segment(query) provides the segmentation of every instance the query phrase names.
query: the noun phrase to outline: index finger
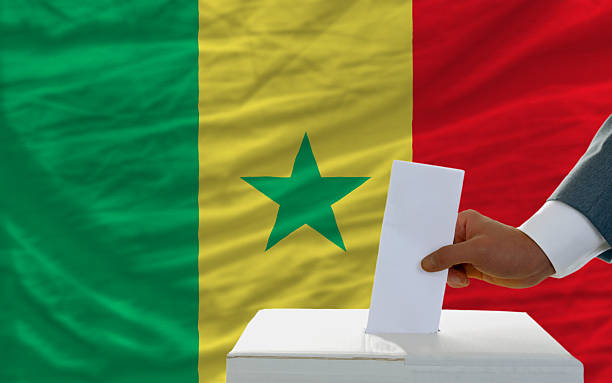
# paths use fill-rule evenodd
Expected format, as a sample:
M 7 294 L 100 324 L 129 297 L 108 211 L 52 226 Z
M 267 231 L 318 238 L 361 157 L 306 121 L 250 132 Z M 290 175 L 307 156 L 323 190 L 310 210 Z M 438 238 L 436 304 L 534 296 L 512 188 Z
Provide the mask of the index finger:
M 455 265 L 465 263 L 477 264 L 481 257 L 483 252 L 479 247 L 478 241 L 475 238 L 467 241 L 445 246 L 430 254 L 421 261 L 421 267 L 426 271 L 433 272 L 447 269 Z

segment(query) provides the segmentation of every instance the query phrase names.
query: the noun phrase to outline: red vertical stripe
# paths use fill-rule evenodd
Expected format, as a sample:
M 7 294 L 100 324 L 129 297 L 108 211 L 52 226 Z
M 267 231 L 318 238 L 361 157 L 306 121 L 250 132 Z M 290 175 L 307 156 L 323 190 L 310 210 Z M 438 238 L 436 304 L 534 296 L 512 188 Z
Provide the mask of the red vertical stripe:
M 593 134 L 612 111 L 612 1 L 516 1 L 494 2 L 483 0 L 446 1 L 414 0 L 414 161 L 467 169 L 461 209 L 473 208 L 505 223 L 517 226 L 537 210 L 585 150 Z M 575 274 L 560 280 L 550 279 L 535 287 L 524 290 L 510 290 L 475 282 L 466 289 L 447 289 L 445 308 L 481 309 L 526 311 L 570 352 L 585 364 L 585 382 L 609 382 L 612 375 L 612 266 L 595 259 Z

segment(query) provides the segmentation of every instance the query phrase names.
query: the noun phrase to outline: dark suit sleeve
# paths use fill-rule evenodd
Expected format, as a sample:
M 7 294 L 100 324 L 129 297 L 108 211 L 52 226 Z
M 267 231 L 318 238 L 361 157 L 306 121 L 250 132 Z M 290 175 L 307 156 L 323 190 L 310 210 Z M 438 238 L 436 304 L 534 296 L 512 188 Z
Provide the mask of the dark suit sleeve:
M 579 160 L 572 170 L 549 198 L 549 200 L 556 200 L 566 203 L 579 211 L 591 221 L 608 243 L 612 245 L 612 114 L 604 123 L 596 134 L 585 153 Z M 612 249 L 599 255 L 600 258 L 608 262 L 612 262 Z

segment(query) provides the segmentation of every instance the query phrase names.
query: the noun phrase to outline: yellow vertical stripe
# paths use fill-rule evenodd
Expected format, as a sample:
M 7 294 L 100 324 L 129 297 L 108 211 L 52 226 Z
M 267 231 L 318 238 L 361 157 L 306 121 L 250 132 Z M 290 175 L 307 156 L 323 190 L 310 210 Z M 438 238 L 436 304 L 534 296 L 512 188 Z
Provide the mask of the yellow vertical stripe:
M 411 160 L 412 84 L 412 10 L 411 1 L 285 1 L 199 0 L 199 170 L 199 275 L 200 295 L 199 326 L 200 338 L 199 373 L 201 382 L 223 382 L 225 374 L 225 356 L 257 309 L 281 307 L 328 308 L 368 308 L 391 162 L 395 159 Z M 309 138 L 321 177 L 371 177 L 368 181 L 331 206 L 346 248 L 346 252 L 309 226 L 302 226 L 265 252 L 266 245 L 280 206 L 240 177 L 274 176 L 288 178 L 305 132 Z

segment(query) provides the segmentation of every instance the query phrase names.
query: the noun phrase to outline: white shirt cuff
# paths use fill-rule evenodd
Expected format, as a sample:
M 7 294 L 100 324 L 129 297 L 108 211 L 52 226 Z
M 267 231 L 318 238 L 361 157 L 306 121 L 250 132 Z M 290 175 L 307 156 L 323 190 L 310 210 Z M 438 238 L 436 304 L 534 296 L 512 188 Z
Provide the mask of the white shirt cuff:
M 548 257 L 555 270 L 553 277 L 559 278 L 569 275 L 583 266 L 589 261 L 606 250 L 610 249 L 610 246 L 588 219 L 579 211 L 560 201 L 547 201 L 536 213 L 518 228 L 536 242 Z

